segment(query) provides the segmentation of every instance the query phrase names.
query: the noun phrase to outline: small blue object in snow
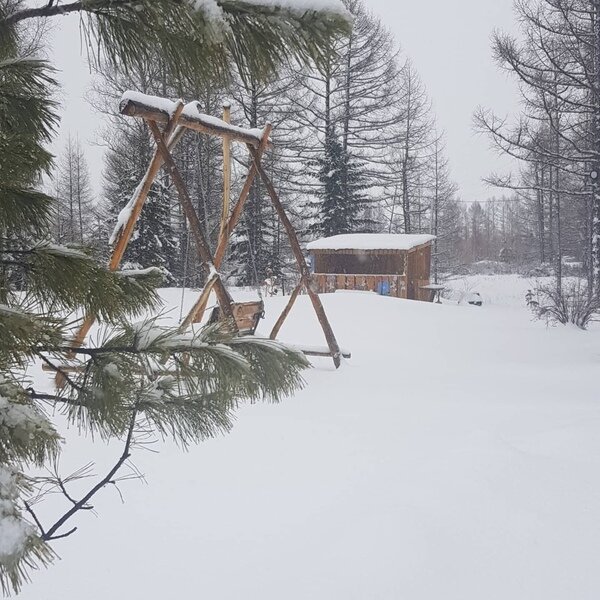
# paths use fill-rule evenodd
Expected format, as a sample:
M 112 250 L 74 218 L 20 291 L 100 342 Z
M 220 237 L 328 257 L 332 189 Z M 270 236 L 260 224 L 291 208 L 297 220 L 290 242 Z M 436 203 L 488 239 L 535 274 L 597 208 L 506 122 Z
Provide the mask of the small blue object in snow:
M 390 285 L 388 281 L 382 281 L 377 285 L 377 290 L 378 294 L 386 296 L 389 296 L 390 292 Z

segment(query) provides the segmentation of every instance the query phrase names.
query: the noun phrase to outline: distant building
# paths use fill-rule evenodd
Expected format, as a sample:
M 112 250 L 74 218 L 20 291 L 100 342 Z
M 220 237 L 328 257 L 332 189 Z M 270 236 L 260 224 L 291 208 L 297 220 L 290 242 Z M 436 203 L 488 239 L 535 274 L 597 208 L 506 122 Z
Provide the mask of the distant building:
M 308 244 L 318 293 L 332 292 L 336 290 L 368 290 L 395 297 L 427 301 L 431 301 L 433 296 L 430 286 L 431 254 L 435 236 L 416 234 L 345 234 L 317 240 Z

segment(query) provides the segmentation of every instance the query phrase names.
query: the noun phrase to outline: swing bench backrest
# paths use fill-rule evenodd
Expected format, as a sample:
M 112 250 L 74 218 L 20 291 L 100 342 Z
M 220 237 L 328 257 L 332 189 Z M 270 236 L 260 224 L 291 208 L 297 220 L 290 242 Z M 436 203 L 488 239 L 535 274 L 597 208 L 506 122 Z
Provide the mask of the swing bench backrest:
M 264 316 L 264 303 L 262 300 L 245 302 L 232 303 L 231 308 L 240 335 L 254 335 L 259 322 Z M 214 323 L 220 321 L 223 317 L 220 307 L 216 306 L 213 310 L 209 319 L 209 323 Z

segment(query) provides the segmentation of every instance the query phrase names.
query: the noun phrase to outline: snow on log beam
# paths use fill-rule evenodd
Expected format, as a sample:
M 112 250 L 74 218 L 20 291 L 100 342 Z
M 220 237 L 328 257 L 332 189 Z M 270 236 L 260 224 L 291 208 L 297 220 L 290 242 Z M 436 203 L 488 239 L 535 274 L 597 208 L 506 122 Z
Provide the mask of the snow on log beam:
M 196 100 L 185 105 L 179 120 L 178 125 L 206 134 L 222 137 L 226 136 L 233 140 L 258 147 L 262 137 L 263 129 L 248 129 L 232 125 L 219 118 L 200 112 L 200 105 Z M 123 115 L 142 118 L 162 124 L 168 123 L 177 105 L 174 101 L 160 97 L 147 95 L 133 91 L 128 91 L 123 94 L 120 104 L 120 111 Z

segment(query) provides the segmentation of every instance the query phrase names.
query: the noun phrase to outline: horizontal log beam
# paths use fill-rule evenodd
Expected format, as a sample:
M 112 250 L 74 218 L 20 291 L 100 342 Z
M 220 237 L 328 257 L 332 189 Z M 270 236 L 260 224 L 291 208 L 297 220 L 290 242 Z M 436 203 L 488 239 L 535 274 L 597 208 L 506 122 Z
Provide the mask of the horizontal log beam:
M 262 131 L 245 129 L 228 124 L 220 119 L 207 115 L 202 114 L 199 110 L 196 101 L 185 105 L 177 125 L 202 133 L 219 137 L 225 137 L 238 142 L 248 144 L 255 148 L 260 146 Z M 142 118 L 156 123 L 167 124 L 172 116 L 169 108 L 171 101 L 164 101 L 162 105 L 151 103 L 152 97 L 146 97 L 141 94 L 136 94 L 134 98 L 125 96 L 120 105 L 120 113 L 126 116 Z

